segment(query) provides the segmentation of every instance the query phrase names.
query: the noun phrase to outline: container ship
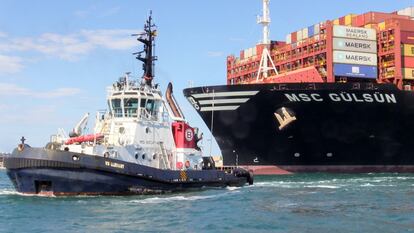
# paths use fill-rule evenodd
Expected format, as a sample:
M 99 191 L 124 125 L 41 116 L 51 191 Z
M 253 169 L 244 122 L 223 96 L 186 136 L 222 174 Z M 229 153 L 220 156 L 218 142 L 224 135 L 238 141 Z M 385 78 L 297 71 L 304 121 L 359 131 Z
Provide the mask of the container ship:
M 202 118 L 214 136 L 222 153 L 224 166 L 241 166 L 253 170 L 255 174 L 282 174 L 302 172 L 414 172 L 414 154 L 412 148 L 412 141 L 414 129 L 414 28 L 414 8 L 412 7 L 389 13 L 377 12 L 369 12 L 357 15 L 351 14 L 332 20 L 327 20 L 288 34 L 285 41 L 270 41 L 269 36 L 269 0 L 263 0 L 263 15 L 257 19 L 263 27 L 263 40 L 254 47 L 242 50 L 238 56 L 231 55 L 227 57 L 227 85 L 197 87 L 185 89 L 183 93 Z

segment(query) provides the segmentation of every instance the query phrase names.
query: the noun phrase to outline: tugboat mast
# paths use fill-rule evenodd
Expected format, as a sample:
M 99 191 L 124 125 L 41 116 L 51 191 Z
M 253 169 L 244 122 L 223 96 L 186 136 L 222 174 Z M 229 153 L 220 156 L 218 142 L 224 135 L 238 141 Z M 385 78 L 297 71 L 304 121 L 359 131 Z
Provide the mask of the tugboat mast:
M 137 40 L 144 44 L 144 50 L 136 53 L 135 54 L 137 59 L 143 62 L 143 78 L 147 86 L 152 86 L 152 81 L 154 77 L 154 63 L 157 59 L 157 57 L 153 55 L 154 40 L 157 32 L 155 24 L 152 23 L 152 11 L 150 11 L 150 14 L 144 26 L 144 32 L 140 34 L 136 34 L 132 36 L 138 36 Z M 144 56 L 141 54 L 144 53 Z

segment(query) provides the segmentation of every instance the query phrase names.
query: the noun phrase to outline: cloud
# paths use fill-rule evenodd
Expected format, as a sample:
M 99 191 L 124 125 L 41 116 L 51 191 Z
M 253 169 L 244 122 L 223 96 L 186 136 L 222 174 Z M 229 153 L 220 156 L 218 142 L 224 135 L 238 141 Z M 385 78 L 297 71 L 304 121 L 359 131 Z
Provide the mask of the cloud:
M 0 52 L 4 53 L 25 52 L 35 52 L 52 57 L 56 57 L 63 60 L 71 61 L 75 61 L 81 57 L 86 55 L 96 49 L 126 50 L 131 48 L 136 45 L 136 40 L 132 37 L 130 35 L 140 30 L 128 29 L 112 29 L 110 30 L 82 30 L 76 33 L 65 34 L 49 33 L 44 33 L 36 37 L 23 37 L 11 38 L 4 34 L 4 38 L 0 36 Z M 8 57 L 8 64 L 14 64 L 11 70 L 19 70 L 21 67 L 21 59 L 9 59 L 17 57 Z M 1 73 L 4 69 L 0 71 Z
M 101 46 L 105 48 L 117 50 L 123 50 L 131 48 L 137 44 L 136 39 L 130 36 L 130 35 L 139 31 L 137 30 L 82 30 L 82 34 L 90 44 L 97 46 Z
M 12 96 L 14 97 L 19 96 L 23 96 L 37 98 L 47 99 L 52 98 L 56 98 L 68 96 L 72 96 L 78 94 L 81 90 L 77 88 L 60 88 L 52 90 L 44 91 L 34 91 L 14 84 L 4 83 L 0 83 L 0 96 Z
M 223 56 L 224 53 L 221 51 L 208 51 L 207 54 L 209 57 L 219 57 Z
M 101 13 L 101 17 L 106 17 L 118 14 L 120 12 L 121 8 L 122 7 L 116 6 L 111 8 L 110 8 L 106 10 Z
M 75 17 L 83 19 L 90 16 L 95 17 L 107 17 L 119 14 L 121 12 L 121 8 L 120 6 L 116 6 L 105 9 L 100 9 L 98 6 L 94 5 L 84 9 L 82 9 L 74 11 L 73 14 Z
M 9 56 L 3 55 L 0 54 L 0 73 L 4 73 L 9 74 L 16 73 L 22 70 L 23 68 L 22 59 L 18 57 L 13 56 Z

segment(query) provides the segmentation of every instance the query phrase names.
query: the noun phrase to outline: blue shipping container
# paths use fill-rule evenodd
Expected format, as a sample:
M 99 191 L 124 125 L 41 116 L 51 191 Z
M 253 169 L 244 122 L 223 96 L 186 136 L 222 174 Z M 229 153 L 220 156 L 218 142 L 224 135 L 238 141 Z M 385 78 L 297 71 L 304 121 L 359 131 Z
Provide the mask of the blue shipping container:
M 377 66 L 356 65 L 348 64 L 334 64 L 334 75 L 337 76 L 341 76 L 359 78 L 365 78 L 376 79 L 378 74 L 377 70 Z
M 310 26 L 308 28 L 308 37 L 310 37 L 314 36 L 314 25 Z

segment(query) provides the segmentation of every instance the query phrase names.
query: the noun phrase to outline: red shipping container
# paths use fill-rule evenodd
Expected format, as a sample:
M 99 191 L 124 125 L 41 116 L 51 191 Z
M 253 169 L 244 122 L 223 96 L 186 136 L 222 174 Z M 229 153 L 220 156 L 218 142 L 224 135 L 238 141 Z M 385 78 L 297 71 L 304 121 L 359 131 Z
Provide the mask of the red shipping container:
M 387 19 L 410 19 L 410 17 L 408 16 L 404 16 L 387 13 L 375 12 L 369 12 L 364 14 L 365 25 L 367 24 L 380 23 L 386 20 Z
M 291 42 L 293 43 L 297 42 L 297 32 L 293 32 L 292 34 L 291 32 Z
M 256 45 L 256 54 L 261 56 L 262 53 L 264 48 L 264 45 Z
M 401 31 L 401 42 L 404 44 L 414 44 L 414 31 Z
M 414 57 L 404 56 L 403 59 L 402 63 L 402 67 L 407 68 L 414 68 Z
M 357 27 L 361 27 L 365 25 L 365 18 L 364 14 L 360 15 L 359 15 L 353 18 L 352 19 L 352 26 Z
M 345 17 L 341 17 L 340 19 L 339 17 L 339 25 L 345 25 Z
M 400 25 L 400 29 L 403 31 L 414 31 L 414 22 L 413 20 L 405 19 L 401 19 L 397 21 Z

